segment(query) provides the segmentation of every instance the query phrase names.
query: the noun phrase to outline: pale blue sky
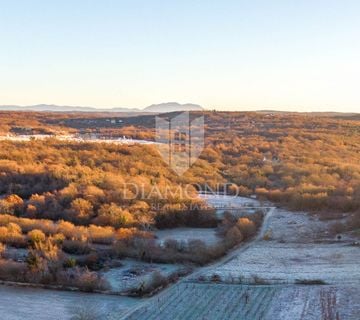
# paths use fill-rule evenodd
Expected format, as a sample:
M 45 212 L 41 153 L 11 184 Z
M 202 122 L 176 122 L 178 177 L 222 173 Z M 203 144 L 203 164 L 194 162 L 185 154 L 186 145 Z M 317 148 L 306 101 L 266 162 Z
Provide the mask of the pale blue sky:
M 8 1 L 0 0 L 0 104 L 13 104 L 26 105 L 44 103 L 106 107 L 144 107 L 153 103 L 172 101 L 198 103 L 208 108 L 248 110 L 264 108 L 301 111 L 330 110 L 360 112 L 360 2 L 353 0 L 247 0 L 199 0 L 164 1 L 156 0 L 100 0 L 56 0 L 52 1 L 28 0 Z

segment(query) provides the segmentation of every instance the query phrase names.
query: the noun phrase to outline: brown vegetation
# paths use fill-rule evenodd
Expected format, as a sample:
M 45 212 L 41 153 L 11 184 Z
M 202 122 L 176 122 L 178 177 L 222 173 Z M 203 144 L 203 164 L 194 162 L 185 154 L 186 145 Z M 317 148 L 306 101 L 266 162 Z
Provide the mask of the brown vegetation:
M 214 213 L 193 197 L 204 186 L 215 187 L 220 183 L 234 183 L 220 190 L 247 196 L 255 194 L 261 199 L 267 199 L 293 209 L 321 212 L 323 218 L 332 218 L 336 212 L 348 213 L 343 222 L 334 224 L 333 231 L 337 233 L 360 229 L 360 124 L 358 120 L 296 114 L 205 112 L 206 136 L 205 147 L 198 161 L 182 176 L 177 176 L 165 164 L 154 146 L 81 143 L 55 140 L 22 142 L 0 141 L 0 279 L 15 281 L 73 285 L 86 290 L 107 287 L 93 270 L 100 268 L 104 260 L 114 257 L 131 257 L 148 261 L 206 263 L 219 257 L 232 247 L 253 236 L 261 223 L 261 214 L 238 219 L 228 214 L 218 228 L 223 240 L 219 245 L 209 246 L 200 241 L 189 241 L 187 245 L 170 239 L 162 246 L 158 244 L 149 230 L 156 228 L 171 228 L 180 226 L 199 227 L 215 227 L 219 224 Z M 154 116 L 142 116 L 123 119 L 122 125 L 113 126 L 104 121 L 105 114 L 85 115 L 1 112 L 0 132 L 7 133 L 97 132 L 104 135 L 123 136 L 144 139 L 154 139 Z M 29 252 L 27 262 L 3 259 L 4 246 L 26 248 Z M 171 117 L 176 113 L 163 116 Z

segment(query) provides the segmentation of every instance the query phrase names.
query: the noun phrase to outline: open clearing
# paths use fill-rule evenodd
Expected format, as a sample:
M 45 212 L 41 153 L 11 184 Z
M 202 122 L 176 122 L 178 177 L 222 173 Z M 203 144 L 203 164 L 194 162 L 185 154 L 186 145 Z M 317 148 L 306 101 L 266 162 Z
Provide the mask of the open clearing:
M 139 300 L 131 298 L 125 297 L 83 293 L 37 289 L 33 288 L 20 288 L 16 287 L 0 286 L 0 318 L 6 320 L 19 320 L 28 319 L 47 320 L 51 319 L 62 320 L 68 320 L 80 311 L 88 314 L 97 315 L 97 319 L 108 320 L 115 320 L 130 308 L 135 307 Z
M 167 240 L 171 240 L 170 239 L 185 243 L 191 240 L 199 240 L 203 241 L 206 245 L 214 245 L 218 243 L 220 239 L 216 233 L 216 229 L 211 228 L 207 229 L 203 228 L 177 228 L 173 229 L 167 229 L 156 231 L 155 234 L 159 243 L 162 244 Z
M 333 319 L 358 320 L 360 312 L 360 269 L 358 265 L 360 258 L 360 248 L 354 245 L 351 239 L 337 241 L 329 236 L 327 223 L 304 213 L 299 213 L 273 208 L 267 212 L 262 228 L 254 241 L 239 247 L 218 262 L 200 269 L 177 284 L 147 301 L 131 314 L 127 314 L 121 319 L 154 319 L 158 320 L 177 319 L 195 319 L 220 320 L 224 319 L 261 320 L 304 320 Z M 213 203 L 224 205 L 229 199 L 233 208 L 233 199 L 217 196 Z M 319 285 L 325 283 L 332 285 Z
M 333 239 L 325 232 L 326 224 L 303 213 L 295 213 L 276 209 L 264 227 L 264 232 L 270 238 L 266 240 L 260 239 L 244 250 L 225 263 L 212 269 L 206 269 L 202 276 L 210 278 L 216 273 L 224 282 L 233 281 L 245 283 L 252 283 L 260 280 L 267 283 L 293 283 L 303 280 L 307 281 L 320 280 L 327 284 L 360 283 L 360 269 L 358 265 L 360 258 L 360 247 L 352 245 L 352 240 L 338 241 Z
M 204 199 L 210 205 L 218 209 L 224 208 L 225 209 L 231 207 L 235 207 L 239 208 L 244 207 L 259 207 L 261 203 L 257 200 L 249 198 L 243 197 L 238 197 L 226 195 L 210 194 L 200 194 L 200 198 Z
M 166 295 L 153 300 L 151 304 L 139 309 L 125 319 L 132 320 L 181 320 L 185 319 L 192 320 L 204 319 L 209 320 L 218 320 L 222 319 L 233 320 L 272 320 L 276 319 L 295 320 L 341 319 L 350 320 L 358 320 L 358 313 L 360 306 L 360 302 L 358 298 L 360 291 L 359 287 L 303 286 L 254 286 L 222 284 L 204 284 L 183 282 L 170 289 Z
M 152 277 L 155 272 L 159 272 L 162 276 L 167 277 L 183 268 L 182 266 L 178 265 L 166 264 L 148 263 L 129 259 L 125 259 L 121 261 L 122 266 L 117 268 L 112 268 L 102 274 L 107 281 L 110 285 L 112 292 L 116 293 L 120 293 L 135 289 L 139 289 L 141 285 L 144 285 L 150 282 Z
M 220 276 L 223 281 L 228 282 L 249 283 L 263 282 L 266 283 L 294 283 L 303 281 L 322 281 L 328 284 L 337 284 L 360 282 L 359 270 L 360 252 L 359 248 L 348 245 L 326 244 L 299 244 L 294 247 L 294 244 L 269 243 L 262 241 L 257 243 L 247 251 L 223 265 L 213 269 L 205 275 L 210 279 L 215 275 Z

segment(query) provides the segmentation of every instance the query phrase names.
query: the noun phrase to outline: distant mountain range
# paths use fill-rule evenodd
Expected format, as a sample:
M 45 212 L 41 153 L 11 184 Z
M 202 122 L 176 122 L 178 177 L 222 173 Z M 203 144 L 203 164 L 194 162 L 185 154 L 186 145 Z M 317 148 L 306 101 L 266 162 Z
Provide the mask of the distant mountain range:
M 26 111 L 49 112 L 128 112 L 141 112 L 158 113 L 162 113 L 180 111 L 199 111 L 204 109 L 200 105 L 194 104 L 180 104 L 176 102 L 167 102 L 169 103 L 154 104 L 143 109 L 137 108 L 99 108 L 91 107 L 69 106 L 63 106 L 42 104 L 30 106 L 0 105 L 0 111 Z

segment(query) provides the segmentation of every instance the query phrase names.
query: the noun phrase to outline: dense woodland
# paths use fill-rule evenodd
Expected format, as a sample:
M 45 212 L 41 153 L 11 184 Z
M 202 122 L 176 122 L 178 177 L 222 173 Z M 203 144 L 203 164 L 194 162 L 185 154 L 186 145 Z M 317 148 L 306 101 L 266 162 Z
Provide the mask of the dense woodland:
M 74 184 L 84 184 L 84 175 L 90 180 L 88 184 L 103 189 L 100 182 L 93 183 L 92 179 L 103 179 L 113 172 L 122 177 L 122 181 L 144 178 L 149 185 L 162 183 L 170 185 L 191 183 L 215 185 L 220 182 L 232 182 L 239 186 L 243 195 L 255 194 L 293 208 L 303 210 L 326 210 L 342 212 L 355 211 L 360 208 L 360 120 L 358 116 L 349 116 L 338 114 L 316 114 L 215 112 L 205 112 L 205 122 L 206 146 L 198 162 L 182 177 L 178 177 L 167 168 L 154 148 L 147 146 L 116 147 L 85 144 L 80 146 L 49 141 L 45 144 L 34 142 L 28 145 L 19 145 L 15 148 L 11 143 L 3 142 L 0 158 L 2 162 L 2 183 L 0 192 L 26 197 L 54 190 L 69 189 Z M 2 112 L 0 132 L 9 133 L 21 127 L 33 128 L 34 132 L 96 132 L 114 137 L 121 136 L 153 140 L 154 136 L 155 116 L 122 117 L 111 114 L 112 118 L 122 119 L 122 124 L 112 124 L 104 120 L 109 114 L 72 114 L 18 113 Z M 33 183 L 33 181 L 44 181 L 48 178 L 50 183 Z M 30 187 L 23 186 L 18 180 L 24 180 Z M 192 113 L 194 119 L 203 113 Z M 8 190 L 9 186 L 22 190 Z M 170 117 L 177 114 L 164 115 Z
M 188 261 L 201 264 L 222 255 L 228 248 L 254 233 L 261 220 L 234 221 L 230 216 L 220 227 L 225 240 L 221 247 L 209 248 L 200 243 L 194 243 L 188 248 L 180 248 L 178 243 L 168 243 L 164 249 L 153 242 L 152 229 L 182 226 L 208 227 L 218 225 L 214 213 L 206 208 L 196 197 L 196 190 L 206 185 L 212 187 L 222 183 L 234 183 L 225 191 L 248 196 L 255 194 L 261 199 L 267 199 L 292 209 L 316 212 L 330 217 L 335 213 L 347 213 L 351 220 L 347 229 L 360 229 L 360 120 L 355 117 L 339 117 L 335 115 L 272 113 L 234 113 L 205 111 L 205 148 L 193 167 L 182 176 L 178 176 L 164 163 L 155 146 L 147 145 L 125 145 L 66 142 L 51 138 L 44 141 L 17 142 L 0 141 L 0 240 L 3 245 L 30 249 L 26 269 L 23 264 L 1 265 L 0 278 L 8 278 L 8 274 L 17 274 L 13 280 L 46 282 L 55 284 L 60 283 L 87 289 L 100 289 L 106 287 L 88 268 L 95 270 L 108 255 L 127 256 L 154 261 Z M 0 130 L 2 134 L 95 132 L 114 137 L 125 135 L 129 137 L 154 140 L 154 116 L 123 117 L 122 123 L 113 125 L 104 120 L 109 114 L 59 114 L 2 112 Z M 111 246 L 109 250 L 101 255 L 93 249 L 95 244 Z M 68 254 L 83 254 L 83 258 L 75 260 Z M 203 113 L 194 113 L 191 117 L 196 118 Z M 29 267 L 38 271 L 29 273 Z M 141 193 L 135 187 L 141 186 Z

